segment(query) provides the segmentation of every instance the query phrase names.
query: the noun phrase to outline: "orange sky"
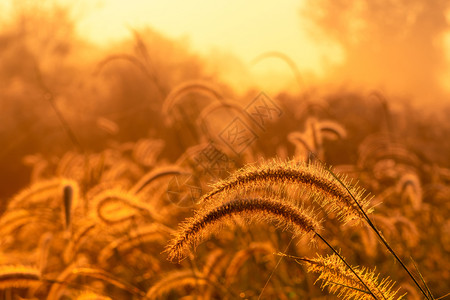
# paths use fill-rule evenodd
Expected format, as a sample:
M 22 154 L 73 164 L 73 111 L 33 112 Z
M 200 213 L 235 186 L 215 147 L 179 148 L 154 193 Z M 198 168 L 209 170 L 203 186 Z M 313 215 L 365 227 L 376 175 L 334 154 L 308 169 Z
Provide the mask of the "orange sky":
M 345 62 L 345 54 L 337 43 L 329 42 L 319 44 L 309 35 L 305 23 L 300 16 L 300 9 L 306 0 L 262 1 L 249 0 L 244 2 L 236 0 L 222 1 L 193 0 L 189 1 L 172 0 L 162 1 L 136 0 L 99 0 L 85 1 L 59 0 L 57 1 L 71 6 L 73 16 L 78 21 L 77 28 L 80 35 L 100 45 L 131 37 L 130 28 L 138 29 L 148 26 L 173 39 L 188 42 L 192 51 L 208 56 L 226 57 L 228 52 L 240 59 L 248 71 L 246 81 L 242 88 L 246 85 L 255 85 L 269 92 L 274 92 L 285 89 L 299 89 L 294 75 L 285 62 L 272 58 L 260 62 L 255 65 L 249 64 L 260 54 L 270 51 L 278 51 L 287 55 L 298 67 L 304 84 L 308 85 L 315 79 L 319 79 L 325 76 L 327 67 Z M 440 75 L 440 85 L 450 93 L 450 31 L 442 38 L 447 54 L 447 71 Z M 228 77 L 232 84 L 244 80 L 235 73 L 231 73 Z M 11 0 L 0 3 L 0 9 L 7 13 Z M 450 10 L 446 17 L 450 21 Z
M 278 2 L 274 1 L 210 1 L 204 0 L 182 1 L 178 0 L 160 1 L 134 0 L 129 3 L 133 5 L 124 5 L 123 0 L 102 0 L 86 6 L 86 11 L 79 25 L 79 30 L 88 38 L 99 43 L 112 41 L 130 36 L 129 28 L 137 28 L 149 26 L 169 37 L 175 39 L 187 40 L 192 50 L 208 56 L 212 53 L 222 52 L 229 52 L 238 57 L 248 68 L 251 78 L 249 84 L 254 84 L 271 92 L 276 90 L 297 87 L 292 72 L 285 63 L 276 59 L 267 59 L 255 65 L 249 65 L 258 55 L 270 51 L 279 51 L 290 57 L 297 65 L 302 72 L 312 72 L 320 76 L 322 70 L 321 63 L 323 59 L 338 61 L 340 57 L 336 54 L 336 49 L 321 47 L 312 42 L 302 25 L 299 16 L 300 1 L 291 0 Z M 232 75 L 236 80 L 236 73 Z
M 172 0 L 162 1 L 136 0 L 125 1 L 121 0 L 107 0 L 79 1 L 57 0 L 61 3 L 68 4 L 72 7 L 72 15 L 78 22 L 77 27 L 79 34 L 99 45 L 131 37 L 130 28 L 138 29 L 148 26 L 172 39 L 187 41 L 191 50 L 206 56 L 219 53 L 225 57 L 232 52 L 248 69 L 251 78 L 249 84 L 261 86 L 270 91 L 289 88 L 299 88 L 292 72 L 284 62 L 277 59 L 266 59 L 254 65 L 250 63 L 263 52 L 278 51 L 284 53 L 296 63 L 301 72 L 312 73 L 320 75 L 323 69 L 321 65 L 323 61 L 338 61 L 342 58 L 337 53 L 336 48 L 319 46 L 313 42 L 302 25 L 299 16 L 300 0 L 272 1 L 240 1 L 236 0 L 222 1 L 195 0 L 189 1 Z M 3 5 L 6 12 L 8 4 L 4 2 Z

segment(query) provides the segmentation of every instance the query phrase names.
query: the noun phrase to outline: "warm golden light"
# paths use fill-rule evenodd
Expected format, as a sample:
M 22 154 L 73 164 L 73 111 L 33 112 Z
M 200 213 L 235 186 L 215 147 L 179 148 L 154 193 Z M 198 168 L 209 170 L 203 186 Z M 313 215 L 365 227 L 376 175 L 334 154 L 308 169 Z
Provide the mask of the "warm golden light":
M 284 90 L 297 91 L 319 81 L 330 81 L 336 84 L 350 82 L 368 88 L 380 88 L 400 94 L 411 93 L 443 98 L 448 92 L 448 72 L 450 68 L 447 57 L 449 52 L 448 40 L 449 28 L 436 29 L 436 35 L 432 40 L 441 58 L 439 71 L 422 78 L 416 75 L 424 73 L 420 69 L 434 68 L 436 61 L 427 63 L 426 53 L 431 53 L 422 46 L 412 44 L 407 35 L 417 36 L 411 30 L 430 30 L 429 37 L 434 34 L 431 28 L 413 29 L 418 18 L 425 18 L 425 7 L 418 2 L 410 5 L 401 13 L 395 15 L 400 6 L 390 5 L 391 19 L 397 17 L 396 26 L 402 26 L 402 31 L 389 31 L 387 26 L 380 26 L 377 32 L 370 33 L 372 20 L 368 16 L 372 7 L 363 2 L 350 6 L 321 8 L 319 2 L 302 1 L 262 2 L 243 2 L 235 0 L 218 3 L 204 0 L 188 1 L 173 0 L 167 1 L 154 1 L 136 0 L 126 4 L 119 0 L 77 1 L 57 0 L 59 4 L 70 8 L 72 17 L 76 19 L 76 30 L 81 37 L 99 46 L 103 46 L 130 38 L 133 31 L 148 27 L 171 39 L 181 41 L 192 51 L 208 59 L 214 69 L 227 70 L 220 73 L 221 79 L 242 91 L 254 86 L 274 93 Z M 268 52 L 281 52 L 295 63 L 301 75 L 301 83 L 286 63 L 274 57 L 252 64 L 257 57 Z M 322 9 L 328 9 L 328 20 L 319 24 L 326 31 L 318 32 L 311 21 L 310 15 L 320 16 Z M 5 1 L 2 8 L 5 17 L 13 7 L 12 1 Z M 233 63 L 227 57 L 233 56 L 240 62 Z M 330 12 L 340 8 L 345 15 L 337 11 L 331 17 Z M 367 45 L 357 49 L 351 50 L 356 44 Z M 394 32 L 399 37 L 390 40 L 389 36 Z M 385 67 L 376 59 L 388 61 Z M 339 37 L 339 28 L 347 37 Z M 52 6 L 48 2 L 35 6 Z M 405 42 L 396 45 L 403 37 Z M 404 14 L 404 23 L 400 23 Z M 341 22 L 348 22 L 344 27 Z
M 360 1 L 342 0 L 231 1 L 46 0 L 6 0 L 0 2 L 0 299 L 121 299 L 327 299 L 331 294 L 340 299 L 444 299 L 449 292 L 450 212 L 450 1 L 396 0 Z
M 173 0 L 169 1 L 134 1 L 127 7 L 121 0 L 99 1 L 97 6 L 88 11 L 79 24 L 78 31 L 97 44 L 102 44 L 130 37 L 130 28 L 142 28 L 148 26 L 171 38 L 187 40 L 192 50 L 212 59 L 214 65 L 219 68 L 228 70 L 232 75 L 222 72 L 223 79 L 243 91 L 253 84 L 270 92 L 275 92 L 285 89 L 298 89 L 291 71 L 283 62 L 269 59 L 256 65 L 251 65 L 252 61 L 261 54 L 272 51 L 284 53 L 294 61 L 302 73 L 309 74 L 303 78 L 305 84 L 310 82 L 309 77 L 323 75 L 322 60 L 335 61 L 335 50 L 315 44 L 308 35 L 299 18 L 299 1 L 286 1 L 278 2 L 268 1 L 249 3 L 235 0 L 220 2 L 202 0 L 190 1 Z M 223 58 L 219 53 L 229 53 L 239 59 L 247 71 L 245 78 L 236 79 L 236 75 L 242 70 L 232 71 L 227 61 L 216 61 Z

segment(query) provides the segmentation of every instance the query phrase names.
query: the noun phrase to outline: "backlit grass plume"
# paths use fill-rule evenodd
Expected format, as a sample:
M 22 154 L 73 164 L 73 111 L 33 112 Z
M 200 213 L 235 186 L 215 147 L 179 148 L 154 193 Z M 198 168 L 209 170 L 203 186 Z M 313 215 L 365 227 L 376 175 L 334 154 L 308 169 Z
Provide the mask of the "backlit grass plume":
M 28 288 L 37 284 L 39 284 L 39 280 L 41 279 L 41 275 L 39 270 L 37 267 L 21 265 L 2 265 L 0 268 L 0 289 L 15 288 Z
M 330 213 L 335 213 L 337 217 L 346 222 L 354 219 L 361 220 L 365 218 L 364 213 L 372 211 L 368 208 L 369 200 L 365 195 L 364 190 L 358 187 L 352 185 L 343 178 L 336 177 L 322 166 L 316 163 L 309 164 L 301 162 L 273 160 L 259 165 L 250 165 L 242 169 L 231 175 L 228 179 L 220 181 L 214 185 L 211 191 L 200 199 L 200 203 L 207 203 L 237 191 L 240 193 L 259 191 L 279 185 L 286 186 L 288 190 L 294 194 L 303 194 L 314 198 L 318 204 L 325 208 Z
M 319 222 L 309 213 L 305 209 L 297 207 L 287 202 L 269 198 L 238 198 L 219 205 L 210 209 L 199 210 L 193 218 L 189 218 L 182 224 L 180 229 L 166 250 L 170 260 L 176 260 L 180 261 L 188 251 L 189 245 L 195 245 L 209 234 L 213 233 L 218 226 L 222 225 L 235 216 L 247 217 L 251 221 L 273 221 L 281 227 L 290 229 L 296 235 L 317 232 L 320 227 Z
M 308 272 L 319 273 L 318 280 L 322 281 L 321 288 L 327 287 L 330 292 L 338 295 L 339 298 L 346 299 L 373 299 L 373 295 L 378 299 L 390 300 L 403 298 L 403 296 L 395 298 L 398 291 L 393 289 L 395 283 L 387 278 L 379 280 L 379 275 L 365 268 L 351 267 L 355 272 L 364 282 L 366 286 L 362 285 L 360 280 L 355 275 L 343 262 L 340 257 L 336 255 L 332 255 L 324 257 L 319 255 L 317 258 L 309 259 L 297 259 L 297 262 L 301 262 L 307 266 Z

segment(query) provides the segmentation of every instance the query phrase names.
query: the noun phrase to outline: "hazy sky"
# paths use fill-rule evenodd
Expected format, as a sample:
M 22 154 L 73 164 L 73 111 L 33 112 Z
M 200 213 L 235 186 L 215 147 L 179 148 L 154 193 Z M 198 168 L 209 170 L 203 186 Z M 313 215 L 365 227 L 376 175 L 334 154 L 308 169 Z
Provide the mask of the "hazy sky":
M 273 58 L 262 61 L 251 67 L 250 62 L 264 52 L 277 51 L 286 54 L 298 67 L 305 83 L 310 83 L 313 78 L 320 78 L 330 71 L 326 67 L 335 66 L 343 62 L 348 62 L 344 48 L 337 42 L 324 36 L 314 39 L 308 31 L 307 23 L 299 12 L 301 7 L 320 7 L 322 2 L 307 2 L 308 0 L 259 1 L 252 0 L 244 1 L 233 0 L 223 1 L 192 0 L 188 1 L 174 0 L 159 1 L 153 0 L 56 0 L 72 6 L 72 14 L 77 22 L 77 28 L 80 35 L 100 45 L 124 39 L 132 39 L 131 28 L 138 30 L 147 26 L 172 39 L 187 41 L 191 50 L 206 55 L 215 52 L 230 52 L 242 61 L 259 84 L 269 89 L 271 84 L 286 82 L 292 87 L 295 78 L 285 62 Z M 376 85 L 378 81 L 386 79 L 390 82 L 398 81 L 399 74 L 406 76 L 404 82 L 399 86 L 403 89 L 416 84 L 406 78 L 412 72 L 399 70 L 392 78 L 388 78 L 390 70 L 378 69 L 384 58 L 379 61 L 370 57 L 371 53 L 367 51 L 367 56 L 355 57 L 363 52 L 349 52 L 352 56 L 353 68 L 358 68 L 369 73 L 346 72 L 357 78 L 364 78 L 370 84 Z M 450 92 L 450 30 L 446 35 L 437 38 L 447 46 L 438 63 L 448 66 L 439 72 L 439 81 L 442 88 Z M 394 60 L 404 60 L 403 64 L 415 64 L 418 58 L 422 59 L 423 55 L 419 53 L 415 56 L 399 54 Z M 339 30 L 338 25 L 334 28 L 332 23 L 341 17 L 345 20 L 354 20 L 345 16 L 344 10 L 331 13 L 338 18 L 330 19 L 327 30 Z M 387 43 L 383 46 L 388 57 L 393 51 L 409 51 L 406 44 L 404 50 Z M 5 12 L 8 8 L 8 3 L 15 0 L 5 0 L 0 7 Z M 425 57 L 416 69 L 422 69 L 427 62 Z M 285 89 L 287 84 L 278 86 L 279 89 Z M 450 9 L 445 16 L 450 20 Z M 388 6 L 386 13 L 392 11 Z M 332 80 L 341 79 L 334 76 Z M 390 50 L 389 45 L 396 48 Z M 365 38 L 371 38 L 366 33 Z M 390 1 L 381 1 L 386 4 Z M 379 39 L 374 42 L 383 41 Z
M 317 69 L 321 54 L 308 37 L 301 25 L 299 15 L 300 0 L 270 1 L 241 1 L 237 0 L 219 1 L 198 0 L 186 1 L 174 0 L 160 1 L 136 0 L 125 2 L 121 0 L 97 0 L 95 5 L 91 4 L 80 24 L 80 30 L 90 38 L 98 42 L 109 41 L 116 39 L 131 36 L 128 27 L 138 28 L 147 25 L 168 36 L 177 39 L 187 37 L 194 49 L 204 53 L 209 51 L 212 47 L 230 50 L 245 61 L 250 61 L 263 52 L 276 50 L 284 53 L 300 64 L 302 68 Z

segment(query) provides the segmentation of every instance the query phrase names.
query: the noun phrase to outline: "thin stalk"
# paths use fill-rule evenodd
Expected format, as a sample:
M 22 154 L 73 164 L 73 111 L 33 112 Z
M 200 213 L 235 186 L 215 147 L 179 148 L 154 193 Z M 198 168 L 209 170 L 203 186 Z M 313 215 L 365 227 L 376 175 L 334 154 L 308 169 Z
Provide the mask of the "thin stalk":
M 448 293 L 434 300 L 440 300 L 445 298 L 449 296 L 450 296 L 450 293 Z
M 378 300 L 377 298 L 366 284 L 354 270 L 339 253 L 336 249 L 327 242 L 321 235 L 316 232 L 315 235 L 321 239 L 341 260 L 356 277 L 363 285 L 367 290 L 370 295 L 375 299 Z
M 42 90 L 44 92 L 44 96 L 51 106 L 53 110 L 57 116 L 64 130 L 73 144 L 80 150 L 85 153 L 84 148 L 78 139 L 76 135 L 61 112 L 56 105 L 54 99 L 54 95 L 45 83 L 38 65 L 37 62 L 34 62 L 35 72 L 39 86 Z
M 382 243 L 394 257 L 400 264 L 414 282 L 415 284 L 420 290 L 425 297 L 426 299 L 430 299 L 426 292 L 423 289 L 415 278 L 410 271 L 390 246 L 384 238 L 381 233 L 372 222 L 353 195 L 344 183 L 333 173 L 331 169 L 327 168 L 327 169 L 333 176 L 347 191 L 357 206 L 358 208 L 362 213 L 366 221 L 371 228 L 376 234 L 379 238 Z
M 425 281 L 419 269 L 418 268 L 418 267 L 412 257 L 410 257 L 413 264 L 416 270 L 419 275 L 421 280 L 425 287 L 431 299 L 434 299 L 434 297 L 431 292 L 431 291 L 428 287 L 428 286 Z
M 271 279 L 275 271 L 278 267 L 282 260 L 282 257 L 280 257 L 274 268 L 270 274 L 258 297 L 258 300 L 260 300 L 263 294 Z M 285 251 L 286 252 L 290 246 L 293 240 L 293 238 L 292 237 L 288 245 L 286 246 Z

